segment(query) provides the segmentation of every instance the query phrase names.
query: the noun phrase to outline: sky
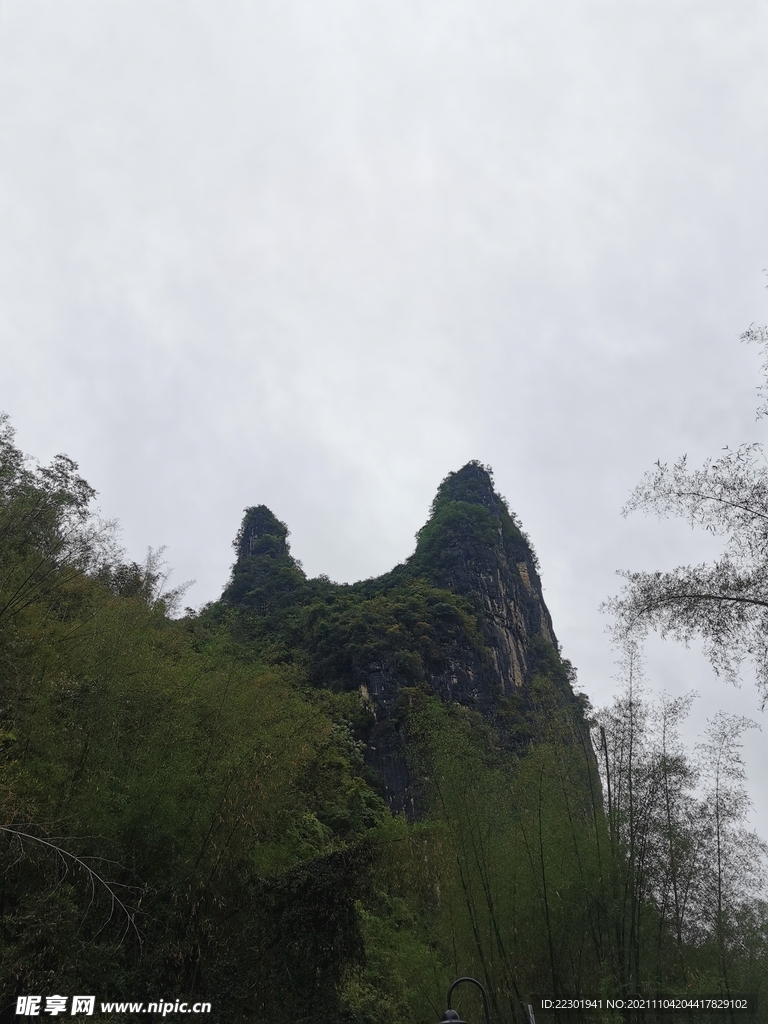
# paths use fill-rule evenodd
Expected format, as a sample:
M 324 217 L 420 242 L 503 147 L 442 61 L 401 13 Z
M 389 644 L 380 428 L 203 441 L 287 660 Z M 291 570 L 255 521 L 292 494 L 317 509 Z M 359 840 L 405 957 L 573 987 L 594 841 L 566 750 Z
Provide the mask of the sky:
M 129 558 L 165 545 L 175 584 L 194 578 L 185 600 L 194 607 L 220 596 L 233 559 L 231 544 L 245 507 L 265 503 L 290 526 L 292 551 L 309 573 L 347 582 L 380 574 L 408 556 L 441 478 L 474 458 L 487 465 L 536 547 L 556 634 L 594 704 L 605 704 L 614 690 L 614 658 L 599 605 L 619 588 L 618 569 L 662 569 L 712 558 L 718 545 L 681 524 L 620 515 L 628 494 L 652 464 L 687 453 L 693 465 L 741 442 L 765 439 L 768 422 L 755 420 L 761 353 L 738 342 L 748 325 L 768 321 L 768 61 L 768 5 L 758 0 L 407 0 L 0 0 L 0 407 L 10 414 L 20 447 L 44 461 L 63 451 L 78 461 L 106 517 L 118 517 Z M 675 694 L 698 690 L 690 740 L 718 707 L 768 723 L 748 674 L 740 691 L 715 678 L 698 651 L 653 640 L 648 649 L 648 684 Z M 757 825 L 768 839 L 767 736 L 752 733 L 745 748 Z

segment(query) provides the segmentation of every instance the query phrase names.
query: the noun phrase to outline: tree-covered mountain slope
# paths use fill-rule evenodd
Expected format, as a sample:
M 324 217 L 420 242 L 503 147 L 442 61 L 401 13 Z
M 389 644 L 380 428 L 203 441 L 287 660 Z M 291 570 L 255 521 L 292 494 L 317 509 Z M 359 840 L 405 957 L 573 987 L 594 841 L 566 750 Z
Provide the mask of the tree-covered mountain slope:
M 632 687 L 601 720 L 599 759 L 610 787 L 601 784 L 581 698 L 573 696 L 571 669 L 560 658 L 530 545 L 481 466 L 473 463 L 444 480 L 411 558 L 380 578 L 346 586 L 306 578 L 287 547 L 287 528 L 264 506 L 246 512 L 232 575 L 220 602 L 177 618 L 156 557 L 130 563 L 92 509 L 93 491 L 65 456 L 39 467 L 19 452 L 6 419 L 0 417 L 0 1021 L 16 1021 L 19 997 L 48 996 L 94 995 L 94 1020 L 133 1020 L 136 1014 L 102 1010 L 102 1003 L 143 1002 L 142 1021 L 170 1018 L 150 1003 L 210 1003 L 209 1024 L 293 1024 L 321 1020 L 342 1024 L 432 1024 L 440 1019 L 450 981 L 471 974 L 487 988 L 493 1024 L 530 1024 L 526 1009 L 535 992 L 563 996 L 756 992 L 765 988 L 767 910 L 759 895 L 760 842 L 741 829 L 739 788 L 718 774 L 715 803 L 695 795 L 696 771 L 673 740 L 680 707 L 668 708 L 659 745 L 652 712 Z M 470 1022 L 483 1018 L 471 995 L 460 1006 Z M 590 1019 L 577 1010 L 566 1021 Z
M 417 814 L 419 784 L 409 767 L 407 733 L 403 725 L 402 699 L 412 687 L 481 714 L 502 746 L 517 751 L 537 739 L 532 713 L 531 685 L 545 680 L 562 705 L 570 709 L 575 729 L 586 729 L 582 709 L 573 692 L 571 666 L 562 660 L 542 591 L 536 558 L 530 543 L 504 500 L 495 492 L 490 471 L 475 461 L 444 479 L 433 502 L 428 521 L 418 534 L 415 553 L 386 575 L 351 585 L 337 585 L 324 578 L 308 580 L 289 550 L 287 528 L 265 505 L 248 509 L 235 542 L 237 557 L 219 608 L 208 614 L 235 611 L 242 636 L 273 643 L 276 649 L 304 656 L 313 685 L 332 691 L 358 691 L 368 716 L 361 715 L 356 727 L 370 766 L 376 770 L 390 808 Z

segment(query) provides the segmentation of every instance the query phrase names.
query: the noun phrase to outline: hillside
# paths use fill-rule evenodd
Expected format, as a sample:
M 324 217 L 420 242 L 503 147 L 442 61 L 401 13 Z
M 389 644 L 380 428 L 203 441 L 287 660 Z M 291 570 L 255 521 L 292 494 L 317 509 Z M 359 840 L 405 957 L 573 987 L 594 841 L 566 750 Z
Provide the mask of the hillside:
M 389 808 L 416 815 L 419 784 L 410 771 L 400 705 L 405 692 L 416 686 L 439 700 L 480 713 L 504 748 L 519 751 L 537 739 L 531 696 L 532 681 L 548 681 L 561 704 L 571 710 L 574 727 L 586 730 L 582 709 L 572 692 L 572 667 L 561 659 L 532 547 L 504 500 L 495 491 L 489 469 L 474 461 L 444 479 L 432 504 L 429 519 L 418 535 L 415 553 L 387 574 L 352 585 L 337 585 L 324 578 L 309 581 L 288 549 L 288 529 L 265 505 L 247 509 L 234 546 L 238 555 L 218 612 L 225 608 L 237 611 L 240 633 L 256 642 L 265 640 L 305 655 L 312 685 L 334 691 L 356 691 L 370 720 L 358 723 L 358 738 L 365 742 L 366 762 L 378 772 Z

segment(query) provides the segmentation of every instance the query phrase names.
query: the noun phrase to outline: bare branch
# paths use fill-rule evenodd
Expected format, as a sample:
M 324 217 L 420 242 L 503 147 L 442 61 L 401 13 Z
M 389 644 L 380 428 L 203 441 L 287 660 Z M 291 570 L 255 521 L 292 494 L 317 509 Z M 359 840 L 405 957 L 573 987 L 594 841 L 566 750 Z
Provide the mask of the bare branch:
M 120 883 L 109 882 L 81 857 L 52 841 L 11 826 L 0 826 L 0 831 L 19 839 L 22 849 L 14 864 L 23 856 L 23 842 L 30 842 L 51 851 L 65 864 L 73 864 L 86 872 L 93 894 L 99 886 L 108 894 L 110 901 L 110 912 L 102 928 L 109 922 L 117 907 L 125 915 L 126 921 L 123 938 L 129 929 L 133 929 L 140 944 L 142 943 L 142 937 L 135 923 L 135 911 L 131 911 L 118 895 L 116 890 L 131 888 Z

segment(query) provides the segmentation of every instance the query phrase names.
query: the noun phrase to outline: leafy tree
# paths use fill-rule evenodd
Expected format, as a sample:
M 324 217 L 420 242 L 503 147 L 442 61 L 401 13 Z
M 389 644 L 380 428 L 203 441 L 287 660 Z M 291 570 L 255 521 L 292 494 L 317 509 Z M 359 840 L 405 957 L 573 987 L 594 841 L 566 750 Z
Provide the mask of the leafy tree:
M 348 975 L 364 958 L 359 902 L 370 895 L 374 856 L 364 840 L 387 819 L 386 809 L 365 781 L 361 751 L 350 730 L 351 697 L 307 691 L 304 671 L 296 665 L 266 664 L 253 647 L 240 645 L 227 620 L 170 619 L 160 556 L 151 553 L 145 565 L 125 561 L 109 529 L 90 512 L 93 493 L 70 460 L 60 457 L 49 467 L 36 467 L 18 451 L 6 420 L 0 443 L 0 661 L 3 670 L 0 711 L 0 1017 L 13 1017 L 14 996 L 31 991 L 96 991 L 101 998 L 146 998 L 177 990 L 213 1000 L 215 1019 L 295 1020 L 300 1012 L 343 1017 L 343 988 Z
M 645 983 L 656 982 L 659 986 L 685 977 L 684 950 L 692 932 L 690 921 L 696 901 L 693 893 L 703 857 L 700 840 L 698 804 L 693 794 L 698 772 L 678 739 L 677 726 L 689 710 L 692 696 L 674 700 L 664 696 L 659 703 L 651 701 L 644 685 L 640 652 L 630 647 L 623 662 L 623 685 L 610 706 L 597 713 L 597 742 L 604 787 L 610 847 L 610 876 L 606 878 L 606 893 L 612 936 L 609 946 L 613 974 L 622 993 L 638 992 Z
M 610 707 L 598 712 L 597 720 L 612 866 L 605 890 L 612 939 L 606 946 L 619 992 L 649 991 L 684 992 L 692 988 L 725 994 L 758 990 L 764 982 L 761 961 L 765 954 L 765 844 L 744 826 L 749 802 L 744 786 L 744 768 L 740 753 L 740 734 L 754 723 L 720 712 L 710 721 L 706 736 L 693 755 L 680 742 L 678 727 L 689 711 L 693 696 L 653 698 L 644 687 L 639 649 L 631 648 L 624 663 L 623 685 Z
M 744 826 L 750 802 L 745 786 L 746 773 L 740 751 L 742 732 L 756 725 L 751 720 L 719 711 L 709 723 L 705 740 L 699 746 L 701 772 L 704 782 L 704 794 L 699 824 L 703 844 L 707 854 L 701 865 L 699 918 L 716 950 L 720 977 L 727 993 L 732 992 L 734 967 L 744 951 L 744 944 L 741 938 L 743 920 L 751 908 L 756 908 L 765 891 L 767 845 Z
M 620 596 L 607 604 L 616 616 L 620 635 L 641 635 L 651 627 L 686 642 L 697 634 L 704 638 L 705 651 L 716 671 L 733 680 L 743 659 L 749 657 L 755 662 L 758 686 L 764 699 L 768 699 L 768 479 L 768 469 L 761 444 L 745 444 L 696 469 L 690 469 L 685 455 L 671 466 L 658 462 L 655 470 L 644 477 L 625 506 L 624 514 L 639 510 L 662 517 L 676 516 L 726 539 L 723 554 L 712 564 L 681 566 L 669 572 L 623 572 L 627 582 Z M 768 352 L 768 327 L 752 328 L 742 336 L 743 340 L 759 342 Z M 762 404 L 757 416 L 765 416 L 768 406 Z M 768 358 L 762 368 L 768 373 Z
M 687 711 L 686 701 L 664 700 L 656 713 L 642 692 L 630 686 L 602 716 L 602 750 L 610 829 L 620 855 L 613 860 L 626 888 L 634 887 L 635 914 L 656 917 L 660 954 L 667 941 L 664 929 L 671 929 L 677 980 L 687 984 L 695 977 L 726 993 L 739 985 L 757 990 L 768 972 L 765 963 L 764 843 L 744 826 L 748 803 L 740 754 L 740 734 L 753 723 L 721 713 L 713 718 L 695 759 L 683 750 L 676 738 L 676 724 Z M 696 634 L 704 639 L 704 650 L 716 672 L 734 681 L 745 658 L 753 661 L 764 704 L 768 697 L 768 471 L 761 444 L 746 444 L 692 469 L 684 456 L 671 466 L 660 463 L 641 481 L 625 507 L 624 514 L 639 510 L 661 517 L 675 516 L 726 540 L 722 555 L 710 564 L 680 566 L 668 572 L 626 572 L 623 592 L 606 605 L 615 615 L 616 634 L 628 658 L 638 664 L 642 640 L 650 628 L 688 643 Z M 647 958 L 637 975 L 647 975 L 650 951 L 632 922 L 629 932 L 638 957 Z M 768 348 L 768 327 L 752 327 L 741 338 Z M 768 383 L 763 383 L 758 417 L 768 414 Z M 623 809 L 615 794 L 620 779 L 626 791 Z M 762 369 L 768 378 L 768 357 Z
M 412 755 L 427 783 L 429 812 L 423 827 L 431 829 L 430 840 L 413 859 L 413 874 L 419 877 L 419 858 L 432 866 L 432 884 L 423 884 L 407 897 L 442 949 L 444 961 L 452 965 L 452 974 L 472 972 L 486 985 L 495 1019 L 526 1021 L 524 1006 L 534 992 L 596 991 L 602 983 L 600 952 L 600 875 L 596 822 L 587 796 L 593 760 L 574 733 L 573 718 L 558 686 L 543 676 L 536 678 L 532 700 L 542 731 L 536 744 L 522 757 L 508 753 L 482 715 L 457 705 L 451 706 L 416 688 L 408 696 Z

